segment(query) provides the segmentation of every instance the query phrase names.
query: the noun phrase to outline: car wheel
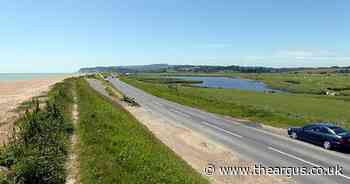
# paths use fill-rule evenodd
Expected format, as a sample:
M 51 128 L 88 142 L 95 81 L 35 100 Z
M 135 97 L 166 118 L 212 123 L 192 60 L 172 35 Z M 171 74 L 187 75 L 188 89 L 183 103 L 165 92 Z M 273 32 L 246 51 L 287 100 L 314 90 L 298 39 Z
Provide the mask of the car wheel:
M 323 147 L 328 150 L 331 149 L 331 143 L 329 141 L 325 141 L 323 144 Z
M 297 139 L 298 137 L 297 133 L 296 132 L 292 132 L 291 135 L 291 136 L 293 139 Z

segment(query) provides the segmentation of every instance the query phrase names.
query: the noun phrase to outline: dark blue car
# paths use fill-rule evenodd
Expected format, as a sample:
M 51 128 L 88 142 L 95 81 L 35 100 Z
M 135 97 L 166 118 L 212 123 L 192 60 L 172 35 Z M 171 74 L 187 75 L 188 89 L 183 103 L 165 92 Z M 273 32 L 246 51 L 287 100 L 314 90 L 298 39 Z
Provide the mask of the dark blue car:
M 344 148 L 348 150 L 350 147 L 350 132 L 338 126 L 331 124 L 323 123 L 320 123 L 316 124 L 312 124 L 301 127 L 288 128 L 288 135 L 294 139 L 298 139 L 322 146 L 326 149 L 339 148 L 343 149 Z

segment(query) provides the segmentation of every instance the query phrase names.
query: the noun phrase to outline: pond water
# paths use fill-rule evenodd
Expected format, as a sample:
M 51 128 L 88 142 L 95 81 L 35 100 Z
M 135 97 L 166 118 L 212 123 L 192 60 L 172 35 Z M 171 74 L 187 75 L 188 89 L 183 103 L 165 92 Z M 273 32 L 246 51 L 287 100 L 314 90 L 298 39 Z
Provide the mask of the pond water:
M 269 88 L 265 83 L 259 81 L 244 79 L 237 78 L 217 77 L 191 77 L 180 76 L 170 77 L 172 78 L 176 78 L 185 80 L 189 80 L 202 81 L 202 83 L 197 84 L 193 84 L 193 86 L 198 86 L 202 87 L 215 88 L 236 89 L 244 90 L 249 91 L 264 92 L 269 91 L 278 92 L 282 92 L 282 91 Z

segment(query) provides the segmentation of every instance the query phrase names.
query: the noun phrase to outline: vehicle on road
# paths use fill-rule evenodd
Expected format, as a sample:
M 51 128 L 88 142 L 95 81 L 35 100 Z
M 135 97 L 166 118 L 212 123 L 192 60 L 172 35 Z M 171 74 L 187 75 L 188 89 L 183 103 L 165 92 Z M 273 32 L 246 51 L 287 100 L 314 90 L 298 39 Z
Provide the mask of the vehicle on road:
M 335 125 L 326 123 L 318 123 L 316 124 L 310 124 L 303 127 L 298 127 L 288 128 L 288 134 L 291 138 L 296 139 L 302 140 L 308 142 L 322 146 L 326 149 L 350 149 L 350 132 L 345 129 Z

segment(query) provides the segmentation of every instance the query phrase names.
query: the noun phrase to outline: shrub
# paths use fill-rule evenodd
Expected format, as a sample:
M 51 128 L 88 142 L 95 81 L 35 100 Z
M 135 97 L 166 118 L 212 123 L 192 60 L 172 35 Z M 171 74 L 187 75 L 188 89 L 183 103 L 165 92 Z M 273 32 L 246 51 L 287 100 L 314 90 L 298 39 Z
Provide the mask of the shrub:
M 49 94 L 49 99 L 46 104 L 45 108 L 41 109 L 37 100 L 33 101 L 32 109 L 27 109 L 25 115 L 17 122 L 12 135 L 11 135 L 9 144 L 3 147 L 0 154 L 0 165 L 4 166 L 10 169 L 13 174 L 5 179 L 1 180 L 0 184 L 4 183 L 29 184 L 63 184 L 65 181 L 65 169 L 64 167 L 68 151 L 68 138 L 73 129 L 70 121 L 69 114 L 71 98 L 70 92 L 71 85 L 68 81 L 56 85 Z

